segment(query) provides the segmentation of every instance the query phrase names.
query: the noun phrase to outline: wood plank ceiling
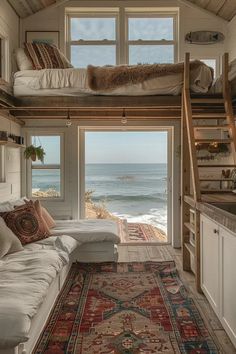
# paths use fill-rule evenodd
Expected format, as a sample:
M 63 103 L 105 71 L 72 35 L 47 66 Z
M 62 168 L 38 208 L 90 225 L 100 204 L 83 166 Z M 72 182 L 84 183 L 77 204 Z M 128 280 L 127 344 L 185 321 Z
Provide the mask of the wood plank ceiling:
M 236 0 L 186 0 L 186 1 L 194 4 L 213 13 L 218 16 L 228 21 L 230 21 L 236 14 Z M 58 0 L 7 0 L 15 10 L 20 17 L 24 18 L 33 14 L 57 2 L 61 2 Z

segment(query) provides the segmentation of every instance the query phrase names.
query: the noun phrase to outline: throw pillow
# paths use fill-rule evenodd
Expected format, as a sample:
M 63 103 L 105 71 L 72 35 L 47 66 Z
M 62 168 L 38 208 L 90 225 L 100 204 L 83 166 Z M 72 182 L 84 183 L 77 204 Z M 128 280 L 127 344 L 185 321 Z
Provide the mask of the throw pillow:
M 15 55 L 17 66 L 20 71 L 27 70 L 33 70 L 33 64 L 29 57 L 26 54 L 24 49 L 22 48 L 17 48 L 15 51 Z
M 5 221 L 7 225 L 12 231 L 20 240 L 23 245 L 34 242 L 46 238 L 50 236 L 47 230 L 43 221 L 39 216 L 34 206 L 27 204 L 25 206 L 21 206 L 16 208 L 12 211 L 3 213 L 0 213 L 0 215 Z
M 35 208 L 39 216 L 42 220 L 46 229 L 47 229 L 48 233 L 49 235 L 50 233 L 50 228 L 47 223 L 47 222 L 44 217 L 43 212 L 43 206 L 42 208 L 41 204 L 39 200 L 35 200 L 37 201 L 33 202 Z
M 57 225 L 56 224 L 54 220 L 46 208 L 42 207 L 42 216 L 46 222 L 49 229 L 53 228 Z
M 25 51 L 28 56 L 32 62 L 33 64 L 34 69 L 38 70 L 45 69 L 51 69 L 55 68 L 60 69 L 71 68 L 73 67 L 67 59 L 63 54 L 55 45 L 51 45 L 43 43 L 25 43 Z
M 10 253 L 17 252 L 23 250 L 23 248 L 20 241 L 19 240 L 13 233 L 10 228 L 9 229 L 2 217 L 0 217 L 0 259 L 6 255 Z

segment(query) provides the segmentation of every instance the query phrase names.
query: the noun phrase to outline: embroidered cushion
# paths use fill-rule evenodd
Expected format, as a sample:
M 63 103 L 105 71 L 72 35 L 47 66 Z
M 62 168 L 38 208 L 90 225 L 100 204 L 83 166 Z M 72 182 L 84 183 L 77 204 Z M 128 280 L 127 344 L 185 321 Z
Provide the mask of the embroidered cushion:
M 15 210 L 8 212 L 0 213 L 0 215 L 4 220 L 7 225 L 12 231 L 20 240 L 23 245 L 37 241 L 48 237 L 49 235 L 48 231 L 45 227 L 43 220 L 39 216 L 34 206 L 27 203 L 26 205 L 15 208 Z
M 51 45 L 43 43 L 26 43 L 24 44 L 25 48 L 25 51 L 28 56 L 31 60 L 33 64 L 34 69 L 38 70 L 45 69 L 61 68 L 61 69 L 73 67 L 67 59 L 63 54 L 55 45 Z
M 19 240 L 13 233 L 11 230 L 6 224 L 3 218 L 1 216 L 0 218 L 0 259 L 4 256 L 10 253 L 17 252 L 23 250 L 23 248 L 20 241 Z

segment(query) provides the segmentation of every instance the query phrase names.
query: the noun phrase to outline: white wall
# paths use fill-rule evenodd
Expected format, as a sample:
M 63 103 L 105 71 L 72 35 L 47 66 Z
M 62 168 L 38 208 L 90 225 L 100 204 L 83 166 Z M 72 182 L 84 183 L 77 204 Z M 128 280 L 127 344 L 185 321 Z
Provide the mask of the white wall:
M 225 43 L 221 43 L 213 45 L 203 46 L 187 44 L 184 39 L 186 34 L 190 31 L 201 30 L 209 30 L 220 31 L 227 35 L 227 22 L 203 10 L 194 7 L 188 6 L 177 0 L 167 0 L 151 1 L 146 0 L 145 5 L 143 1 L 127 0 L 129 1 L 125 1 L 125 6 L 130 7 L 134 6 L 135 7 L 166 7 L 179 8 L 179 59 L 183 61 L 185 52 L 190 51 L 192 56 L 192 57 L 202 59 L 220 58 L 226 48 Z M 88 0 L 86 1 L 70 1 L 66 2 L 60 6 L 45 10 L 27 18 L 22 21 L 21 41 L 23 42 L 25 37 L 25 31 L 30 30 L 51 30 L 60 31 L 60 45 L 62 49 L 65 49 L 65 7 L 86 7 L 90 6 L 95 7 L 101 6 L 105 7 L 118 6 L 124 6 L 124 1 L 115 0 L 105 1 Z
M 0 37 L 6 39 L 6 44 L 5 49 L 7 62 L 6 67 L 4 78 L 8 81 L 11 77 L 12 72 L 16 69 L 15 61 L 13 55 L 13 50 L 19 46 L 19 39 L 20 35 L 19 30 L 19 18 L 6 0 L 0 0 Z
M 228 29 L 227 36 L 227 51 L 228 51 L 230 56 L 230 60 L 232 60 L 236 58 L 236 47 L 235 43 L 236 37 L 236 16 L 228 23 L 227 28 Z
M 7 201 L 7 200 L 19 198 L 21 195 L 21 155 L 22 149 L 18 148 L 6 147 L 0 147 L 0 149 L 3 149 L 3 153 L 5 156 L 5 177 L 6 175 L 5 183 L 0 183 L 0 202 Z M 0 130 L 7 131 L 16 135 L 21 135 L 21 127 L 17 124 L 1 116 L 0 117 Z

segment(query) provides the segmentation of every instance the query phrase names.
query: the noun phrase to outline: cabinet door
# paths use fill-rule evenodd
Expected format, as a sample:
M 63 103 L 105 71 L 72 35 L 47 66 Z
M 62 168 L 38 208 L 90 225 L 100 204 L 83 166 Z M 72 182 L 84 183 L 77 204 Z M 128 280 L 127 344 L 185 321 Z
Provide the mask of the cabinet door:
M 212 306 L 215 312 L 219 315 L 219 227 L 211 220 L 201 215 L 201 283 L 202 289 Z
M 220 228 L 221 248 L 222 265 L 221 270 L 221 313 L 222 323 L 230 337 L 236 347 L 236 235 L 234 235 L 222 228 Z

